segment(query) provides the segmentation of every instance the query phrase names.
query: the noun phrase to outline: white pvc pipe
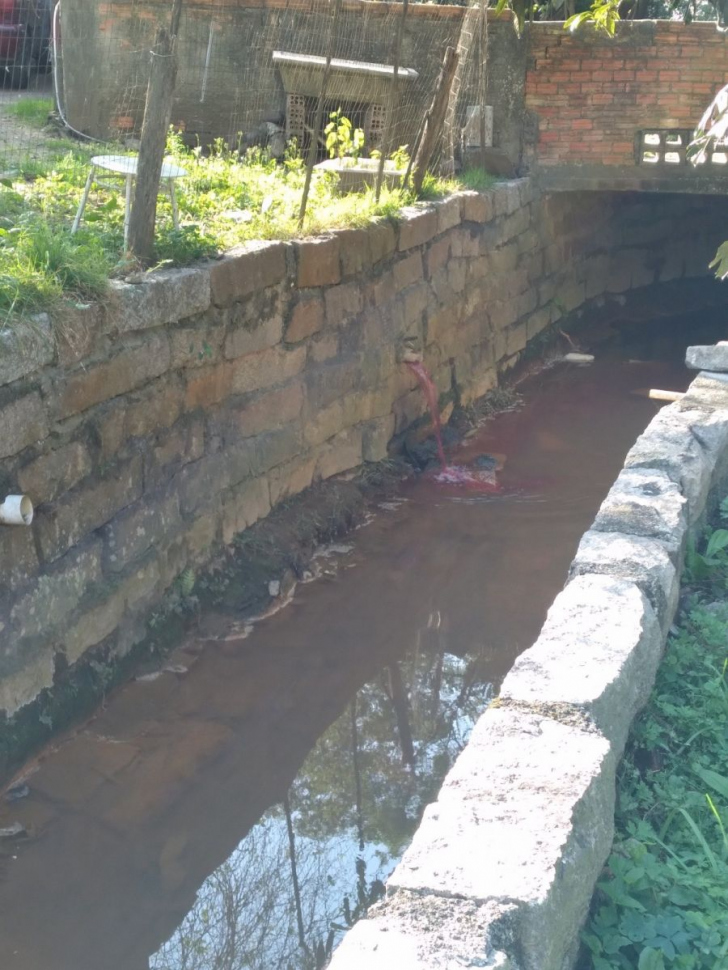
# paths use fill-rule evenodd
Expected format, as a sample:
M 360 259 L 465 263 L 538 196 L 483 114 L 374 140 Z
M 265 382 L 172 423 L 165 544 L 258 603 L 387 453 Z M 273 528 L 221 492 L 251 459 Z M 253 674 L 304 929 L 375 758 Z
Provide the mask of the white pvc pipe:
M 34 511 L 32 502 L 27 495 L 11 495 L 6 497 L 4 501 L 0 506 L 0 524 L 11 525 L 30 525 L 33 519 Z

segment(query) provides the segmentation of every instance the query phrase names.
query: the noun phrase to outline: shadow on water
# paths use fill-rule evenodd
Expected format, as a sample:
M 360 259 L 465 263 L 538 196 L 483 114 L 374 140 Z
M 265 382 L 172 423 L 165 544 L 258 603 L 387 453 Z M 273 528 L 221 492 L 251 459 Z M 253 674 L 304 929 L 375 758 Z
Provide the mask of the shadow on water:
M 331 946 L 373 900 L 408 842 L 422 813 L 515 656 L 534 640 L 577 546 L 633 441 L 660 406 L 630 392 L 645 385 L 682 390 L 690 378 L 666 345 L 652 362 L 647 340 L 634 364 L 632 347 L 604 348 L 591 368 L 557 366 L 522 385 L 527 404 L 486 424 L 452 456 L 465 466 L 484 454 L 503 455 L 499 494 L 475 494 L 422 477 L 411 481 L 343 546 L 321 557 L 318 581 L 299 586 L 291 605 L 246 633 L 241 623 L 213 643 L 191 639 L 176 652 L 159 678 L 127 684 L 90 723 L 49 753 L 29 779 L 30 797 L 1 808 L 0 826 L 19 819 L 29 832 L 27 840 L 0 843 L 0 966 L 5 970 L 311 970 L 322 965 Z

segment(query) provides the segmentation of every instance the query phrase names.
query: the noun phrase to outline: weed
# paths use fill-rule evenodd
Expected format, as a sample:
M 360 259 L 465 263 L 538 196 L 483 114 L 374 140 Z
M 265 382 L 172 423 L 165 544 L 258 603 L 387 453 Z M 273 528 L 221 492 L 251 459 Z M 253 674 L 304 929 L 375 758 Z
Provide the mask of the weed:
M 670 640 L 648 708 L 635 723 L 619 776 L 615 844 L 596 893 L 592 914 L 583 937 L 590 954 L 593 970 L 711 970 L 728 966 L 728 778 L 724 767 L 728 762 L 728 735 L 725 730 L 728 701 L 725 623 L 728 605 L 702 603 L 693 595 L 691 610 L 683 616 L 679 630 Z M 694 551 L 690 579 L 712 593 L 717 574 L 725 596 L 725 577 L 728 564 L 721 528 L 709 534 L 704 553 Z
M 459 176 L 459 180 L 463 187 L 475 191 L 486 191 L 493 187 L 497 180 L 497 178 L 482 168 L 473 168 L 463 171 Z
M 7 106 L 6 112 L 26 124 L 37 127 L 43 127 L 48 121 L 54 106 L 52 99 L 42 98 L 23 98 Z

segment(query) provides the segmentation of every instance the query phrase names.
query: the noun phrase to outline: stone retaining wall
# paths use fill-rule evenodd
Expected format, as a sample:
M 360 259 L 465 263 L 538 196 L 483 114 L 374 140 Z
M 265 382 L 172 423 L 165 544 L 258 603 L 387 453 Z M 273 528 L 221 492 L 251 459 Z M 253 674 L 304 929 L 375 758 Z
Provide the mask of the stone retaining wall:
M 566 587 L 555 600 L 537 642 L 520 656 L 503 684 L 499 699 L 482 717 L 388 884 L 388 898 L 352 929 L 334 956 L 331 970 L 425 970 L 463 965 L 514 970 L 569 970 L 576 960 L 579 930 L 586 916 L 594 887 L 612 844 L 616 770 L 634 714 L 647 702 L 678 600 L 680 574 L 687 536 L 698 528 L 710 500 L 724 497 L 728 481 L 728 345 L 715 348 L 690 348 L 688 364 L 719 368 L 723 373 L 701 372 L 681 401 L 663 409 L 628 453 L 624 467 L 579 546 Z
M 440 392 L 469 403 L 495 385 L 500 371 L 515 363 L 528 342 L 564 314 L 592 299 L 659 281 L 704 273 L 727 220 L 719 199 L 692 203 L 678 197 L 559 196 L 536 200 L 526 179 L 405 211 L 398 226 L 386 223 L 302 241 L 252 244 L 204 266 L 153 274 L 140 284 L 116 283 L 106 307 L 71 308 L 55 322 L 43 317 L 0 334 L 0 489 L 4 495 L 27 491 L 38 509 L 32 528 L 0 527 L 0 713 L 13 714 L 54 686 L 82 659 L 123 656 L 144 637 L 148 615 L 186 566 L 203 562 L 283 499 L 318 481 L 386 456 L 389 443 L 421 417 L 425 406 L 410 372 L 397 361 L 404 340 L 419 342 Z

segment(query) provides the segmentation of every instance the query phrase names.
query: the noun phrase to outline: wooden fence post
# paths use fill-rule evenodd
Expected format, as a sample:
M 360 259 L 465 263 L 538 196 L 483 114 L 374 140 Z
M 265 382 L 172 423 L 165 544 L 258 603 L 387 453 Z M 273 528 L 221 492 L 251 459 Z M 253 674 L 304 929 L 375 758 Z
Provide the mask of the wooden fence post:
M 176 43 L 183 0 L 174 0 L 170 27 L 159 26 L 151 54 L 151 67 L 139 151 L 136 181 L 129 227 L 129 249 L 141 262 L 150 262 L 153 257 L 157 201 L 168 128 L 170 123 L 177 68 Z
M 420 193 L 427 168 L 429 163 L 440 139 L 447 110 L 450 91 L 455 75 L 459 58 L 457 52 L 451 47 L 447 47 L 441 70 L 438 78 L 432 103 L 427 113 L 425 125 L 413 167 L 413 188 L 416 194 Z

